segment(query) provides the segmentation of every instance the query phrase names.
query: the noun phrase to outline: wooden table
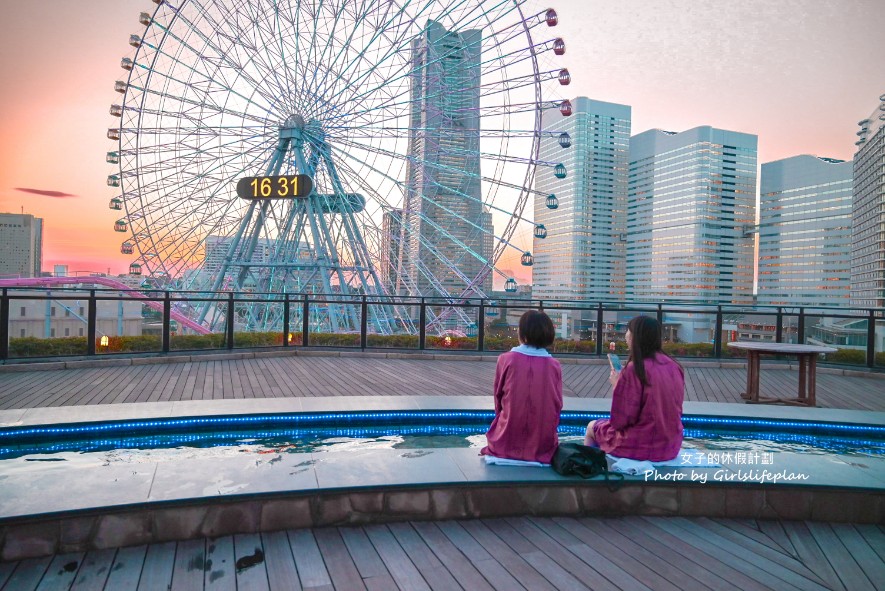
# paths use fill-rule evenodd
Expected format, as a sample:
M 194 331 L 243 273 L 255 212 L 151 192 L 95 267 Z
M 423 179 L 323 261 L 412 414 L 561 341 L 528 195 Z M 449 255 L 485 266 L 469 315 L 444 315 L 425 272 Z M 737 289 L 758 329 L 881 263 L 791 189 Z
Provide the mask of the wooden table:
M 740 395 L 750 403 L 775 403 L 814 407 L 816 406 L 815 389 L 816 381 L 816 362 L 818 354 L 825 353 L 835 353 L 838 349 L 822 346 L 779 343 L 744 342 L 730 342 L 726 345 L 731 348 L 747 350 L 747 380 L 746 391 Z M 781 355 L 794 355 L 798 357 L 799 363 L 798 397 L 794 398 L 759 397 L 760 359 L 760 354 Z

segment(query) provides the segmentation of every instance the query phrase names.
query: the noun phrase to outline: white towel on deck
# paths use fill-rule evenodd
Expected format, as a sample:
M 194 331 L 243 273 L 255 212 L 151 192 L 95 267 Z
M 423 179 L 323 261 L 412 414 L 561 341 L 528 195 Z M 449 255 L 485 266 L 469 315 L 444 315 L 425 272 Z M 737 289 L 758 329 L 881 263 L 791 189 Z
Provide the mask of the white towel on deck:
M 534 467 L 549 467 L 549 464 L 533 461 L 526 461 L 506 458 L 502 458 L 491 455 L 485 455 L 484 457 L 487 465 L 519 466 Z
M 682 449 L 674 459 L 660 462 L 640 461 L 627 458 L 620 458 L 607 453 L 607 458 L 610 463 L 610 470 L 631 475 L 641 475 L 648 471 L 656 471 L 657 467 L 667 466 L 674 467 L 717 467 L 720 465 L 708 461 L 707 453 L 701 450 L 693 449 Z

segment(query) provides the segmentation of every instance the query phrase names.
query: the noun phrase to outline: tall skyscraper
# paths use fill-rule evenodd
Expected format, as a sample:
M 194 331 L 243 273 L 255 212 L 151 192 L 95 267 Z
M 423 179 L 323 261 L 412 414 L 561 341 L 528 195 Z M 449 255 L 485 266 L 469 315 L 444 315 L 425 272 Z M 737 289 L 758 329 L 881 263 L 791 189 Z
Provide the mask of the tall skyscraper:
M 854 184 L 852 218 L 853 236 L 851 259 L 851 305 L 857 307 L 885 307 L 885 173 L 885 94 L 879 97 L 880 104 L 869 117 L 859 122 L 860 128 L 857 144 L 859 148 L 854 160 Z
M 755 198 L 757 175 L 757 136 L 703 126 L 677 133 L 651 129 L 631 138 L 627 217 L 626 287 L 628 300 L 640 300 L 751 304 L 753 298 L 754 239 L 751 233 L 755 220 Z
M 42 269 L 42 242 L 43 222 L 42 218 L 37 218 L 29 214 L 20 214 L 0 213 L 0 277 L 35 277 L 40 276 Z
M 478 276 L 492 255 L 487 237 L 489 217 L 484 210 L 481 191 L 479 140 L 480 136 L 480 115 L 479 110 L 481 30 L 448 31 L 439 23 L 429 21 L 422 35 L 411 42 L 412 62 L 411 86 L 412 104 L 409 149 L 410 154 L 402 228 L 402 245 L 400 259 L 400 293 L 431 296 L 460 294 L 468 284 L 464 279 Z
M 845 263 L 851 252 L 852 162 L 802 155 L 762 164 L 759 233 L 759 271 L 757 303 L 766 305 L 823 306 L 849 306 L 850 270 Z
M 388 294 L 397 294 L 397 289 L 398 268 L 396 263 L 399 257 L 402 231 L 401 224 L 402 209 L 394 209 L 383 213 L 382 224 L 381 269 L 381 279 Z
M 535 226 L 546 232 L 546 238 L 534 238 L 533 297 L 540 299 L 590 299 L 600 301 L 616 301 L 624 298 L 624 271 L 628 158 L 631 124 L 631 107 L 579 97 L 573 103 L 573 114 L 565 118 L 557 108 L 546 110 L 542 116 L 543 132 L 540 149 L 540 160 L 550 165 L 538 167 L 534 211 Z M 565 167 L 565 178 L 557 178 L 555 167 L 559 163 Z M 556 201 L 547 203 L 550 194 Z

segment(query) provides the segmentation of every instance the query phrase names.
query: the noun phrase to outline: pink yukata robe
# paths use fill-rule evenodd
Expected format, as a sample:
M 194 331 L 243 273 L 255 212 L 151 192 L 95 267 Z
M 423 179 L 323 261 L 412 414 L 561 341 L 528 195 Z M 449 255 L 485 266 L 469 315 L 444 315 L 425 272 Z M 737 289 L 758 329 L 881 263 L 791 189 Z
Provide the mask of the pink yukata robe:
M 488 446 L 482 449 L 481 454 L 519 460 L 550 463 L 558 445 L 557 431 L 562 407 L 562 375 L 560 363 L 552 357 L 533 356 L 511 351 L 503 354 L 498 357 L 494 387 L 495 417 L 487 433 Z
M 664 354 L 643 360 L 649 386 L 643 386 L 635 372 L 632 362 L 623 369 L 613 392 L 611 418 L 597 421 L 594 425 L 593 434 L 597 444 L 602 450 L 615 456 L 643 461 L 667 461 L 675 458 L 679 453 L 683 438 L 683 427 L 681 420 L 685 384 L 682 367 Z

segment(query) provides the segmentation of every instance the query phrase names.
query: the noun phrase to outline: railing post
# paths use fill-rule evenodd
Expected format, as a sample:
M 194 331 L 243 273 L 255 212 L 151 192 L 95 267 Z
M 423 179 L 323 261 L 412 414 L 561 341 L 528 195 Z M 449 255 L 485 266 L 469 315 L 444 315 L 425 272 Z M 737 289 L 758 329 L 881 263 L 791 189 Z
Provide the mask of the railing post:
M 231 291 L 228 298 L 228 307 L 226 317 L 227 321 L 226 332 L 226 348 L 231 351 L 234 347 L 234 332 L 235 306 L 234 293 Z
M 92 289 L 89 296 L 88 305 L 87 332 L 87 356 L 94 356 L 96 353 L 95 339 L 96 337 L 96 325 L 97 305 L 95 291 L 96 290 Z
M 165 293 L 163 305 L 162 334 L 162 352 L 167 354 L 170 350 L 170 335 L 171 313 L 171 306 L 170 293 L 167 289 Z
M 722 308 L 720 304 L 717 309 L 715 325 L 714 344 L 714 355 L 718 360 L 722 355 L 722 343 L 723 321 Z
M 484 351 L 484 345 L 485 331 L 484 327 L 485 321 L 485 303 L 484 299 L 480 299 L 480 303 L 478 311 L 477 326 L 477 338 L 478 340 L 477 345 L 479 353 Z
M 284 293 L 283 312 L 283 321 L 282 325 L 283 335 L 283 347 L 287 347 L 290 346 L 289 340 L 290 324 L 289 320 L 290 314 L 290 306 L 289 293 Z
M 602 341 L 604 337 L 603 334 L 603 305 L 600 301 L 597 308 L 597 316 L 596 339 L 596 355 L 600 356 L 602 355 L 603 347 Z
M 797 344 L 805 344 L 805 317 L 804 308 L 800 308 L 798 317 L 797 338 Z
M 662 329 L 663 331 L 663 316 L 662 305 L 663 304 L 659 303 L 657 305 L 656 318 L 658 322 Z
M 867 367 L 873 368 L 875 364 L 875 314 L 873 309 L 870 309 L 868 318 L 867 341 Z
M 9 321 L 10 303 L 7 288 L 2 288 L 2 298 L 0 298 L 0 360 L 4 360 L 8 359 L 9 353 Z
M 782 308 L 778 306 L 777 310 L 776 323 L 776 342 L 781 344 L 783 337 L 783 327 L 782 329 L 783 321 L 783 317 Z
M 426 338 L 426 307 L 425 298 L 420 298 L 419 319 L 419 350 L 425 350 L 426 346 L 425 342 Z
M 362 295 L 361 308 L 360 337 L 360 346 L 363 351 L 367 348 L 367 329 L 368 307 L 366 295 Z
M 308 294 L 304 292 L 304 298 L 302 312 L 302 347 L 308 347 L 309 343 L 309 303 Z

